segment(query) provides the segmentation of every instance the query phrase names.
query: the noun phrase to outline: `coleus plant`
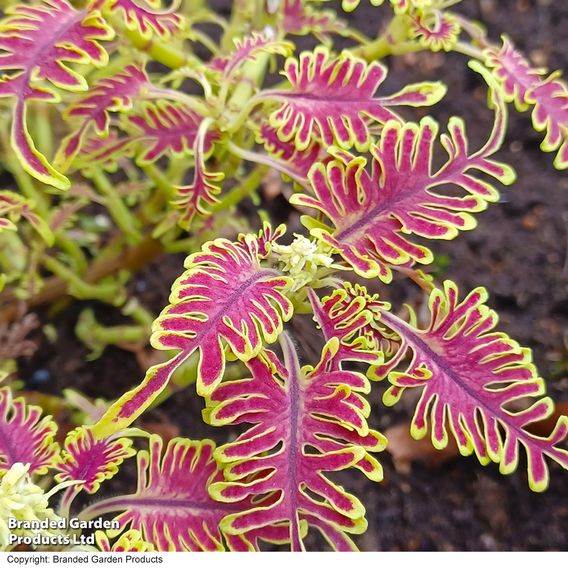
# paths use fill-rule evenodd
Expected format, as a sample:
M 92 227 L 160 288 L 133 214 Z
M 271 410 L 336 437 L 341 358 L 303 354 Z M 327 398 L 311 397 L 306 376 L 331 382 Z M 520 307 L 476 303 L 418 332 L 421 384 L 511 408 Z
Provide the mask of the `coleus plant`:
M 507 37 L 495 44 L 473 23 L 450 9 L 456 0 L 371 1 L 385 22 L 385 32 L 373 40 L 351 28 L 348 13 L 360 3 L 345 0 L 343 17 L 308 0 L 236 1 L 228 21 L 199 1 L 170 7 L 142 0 L 46 1 L 29 4 L 11 3 L 0 25 L 0 97 L 6 126 L 2 132 L 4 163 L 18 188 L 0 191 L 2 318 L 15 319 L 14 298 L 31 307 L 56 300 L 61 294 L 117 305 L 133 324 L 105 329 L 86 314 L 77 333 L 99 354 L 108 345 L 149 341 L 158 354 L 140 384 L 111 403 L 94 406 L 76 393 L 67 397 L 81 412 L 83 423 L 56 442 L 57 423 L 14 393 L 16 383 L 0 388 L 0 547 L 11 548 L 6 521 L 11 516 L 40 520 L 77 513 L 84 522 L 105 515 L 117 520 L 117 529 L 96 533 L 97 548 L 107 551 L 192 550 L 257 550 L 269 543 L 304 551 L 315 529 L 334 550 L 356 550 L 355 536 L 367 530 L 362 500 L 337 484 L 336 472 L 350 470 L 378 483 L 384 475 L 376 454 L 385 448 L 388 440 L 368 424 L 378 405 L 367 397 L 377 381 L 388 380 L 382 404 L 395 405 L 410 388 L 420 391 L 410 432 L 415 439 L 430 435 L 434 448 L 443 449 L 453 437 L 460 452 L 512 474 L 526 454 L 529 487 L 537 492 L 547 489 L 550 461 L 568 470 L 568 418 L 562 415 L 549 435 L 535 435 L 530 428 L 555 410 L 527 349 L 496 329 L 498 321 L 483 287 L 461 293 L 451 280 L 439 284 L 419 268 L 434 262 L 428 239 L 452 239 L 476 226 L 476 215 L 498 200 L 498 184 L 512 184 L 516 174 L 496 157 L 506 134 L 508 103 L 531 111 L 535 130 L 544 132 L 543 151 L 555 152 L 554 166 L 568 168 L 568 91 L 559 73 L 533 68 Z M 382 87 L 388 69 L 379 59 L 420 50 L 453 51 L 469 56 L 471 69 L 485 84 L 495 120 L 481 148 L 470 149 L 465 121 L 453 116 L 443 128 L 429 115 L 416 121 L 415 107 L 432 107 L 447 91 L 441 82 L 413 83 L 392 94 Z M 191 382 L 204 402 L 203 422 L 232 432 L 224 444 L 185 438 L 164 439 L 132 425 L 150 407 Z M 189 253 L 163 312 L 157 318 L 130 295 L 125 285 L 134 272 L 162 252 Z M 253 198 L 269 171 L 283 175 L 277 187 L 303 215 L 304 234 L 294 234 L 259 211 L 259 223 L 231 213 L 242 200 Z M 411 310 L 405 315 L 380 297 L 395 272 L 417 283 L 428 300 L 428 321 Z M 136 454 L 138 483 L 132 493 L 107 497 L 81 509 L 76 496 L 97 494 Z M 322 345 L 320 359 L 302 367 L 303 351 L 293 338 L 293 318 L 311 314 Z M 322 43 L 312 50 L 295 53 L 294 37 L 311 34 Z M 222 31 L 219 42 L 206 35 L 202 24 L 216 24 Z M 335 49 L 347 37 L 355 47 Z

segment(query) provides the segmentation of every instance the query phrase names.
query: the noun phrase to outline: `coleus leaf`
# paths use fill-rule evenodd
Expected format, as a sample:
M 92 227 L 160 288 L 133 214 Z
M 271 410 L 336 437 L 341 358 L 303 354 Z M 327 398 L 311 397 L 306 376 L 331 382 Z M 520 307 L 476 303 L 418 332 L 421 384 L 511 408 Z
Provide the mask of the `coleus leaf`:
M 241 235 L 237 243 L 220 238 L 205 244 L 202 251 L 189 256 L 185 263 L 186 271 L 173 284 L 169 304 L 154 322 L 151 343 L 154 348 L 162 350 L 179 350 L 178 354 L 168 361 L 150 368 L 142 384 L 121 397 L 94 428 L 97 437 L 104 437 L 127 426 L 148 406 L 165 387 L 174 371 L 195 352 L 200 352 L 197 373 L 197 390 L 200 395 L 210 395 L 221 381 L 225 366 L 225 345 L 239 360 L 246 361 L 259 354 L 264 342 L 273 343 L 282 331 L 284 321 L 288 321 L 292 315 L 292 305 L 285 292 L 292 282 L 274 269 L 262 267 L 261 262 L 265 256 L 260 246 L 266 249 L 266 242 L 255 235 Z
M 154 35 L 167 39 L 181 27 L 182 23 L 182 19 L 176 12 L 176 7 L 175 3 L 170 7 L 162 10 L 160 0 L 95 0 L 92 5 L 93 8 L 100 9 L 106 14 L 118 13 L 124 20 L 127 29 L 137 31 L 145 38 L 149 38 Z
M 19 194 L 6 190 L 0 190 L 0 232 L 3 230 L 16 230 L 16 224 L 22 216 L 39 234 L 50 247 L 53 244 L 54 238 L 52 231 L 45 221 L 33 211 L 35 204 L 33 200 L 27 199 Z
M 44 0 L 41 6 L 18 6 L 8 11 L 12 14 L 0 23 L 0 69 L 13 71 L 0 78 L 0 97 L 14 97 L 16 101 L 14 107 L 11 134 L 11 144 L 23 168 L 31 175 L 45 183 L 61 189 L 69 188 L 69 180 L 55 169 L 35 146 L 27 126 L 27 107 L 29 101 L 57 102 L 61 99 L 56 89 L 71 91 L 83 91 L 87 89 L 87 83 L 84 77 L 69 67 L 69 63 L 90 64 L 100 67 L 108 63 L 108 55 L 99 42 L 111 40 L 115 33 L 105 22 L 98 11 L 77 11 L 64 0 Z
M 523 111 L 533 105 L 532 119 L 533 125 L 537 132 L 545 131 L 546 135 L 541 145 L 541 149 L 546 152 L 558 151 L 554 164 L 557 169 L 568 169 L 568 88 L 565 82 L 560 80 L 561 72 L 555 72 L 546 77 L 546 70 L 533 68 L 520 52 L 513 45 L 507 37 L 502 37 L 503 44 L 501 48 L 492 47 L 485 50 L 485 63 L 492 71 L 501 84 L 506 102 L 513 102 L 518 110 Z
M 322 150 L 321 144 L 316 141 L 312 141 L 306 149 L 298 150 L 292 141 L 283 141 L 278 137 L 277 130 L 272 127 L 269 124 L 265 123 L 261 125 L 256 138 L 258 143 L 262 144 L 267 152 L 280 162 L 275 167 L 280 171 L 293 179 L 307 179 L 309 171 L 314 163 L 318 161 L 323 161 Z
M 389 309 L 389 304 L 378 300 L 378 295 L 369 296 L 365 293 L 361 293 L 362 287 L 345 282 L 343 287 L 335 289 L 331 295 L 324 297 L 321 302 L 313 290 L 309 290 L 309 296 L 314 315 L 314 319 L 319 326 L 326 342 L 334 338 L 339 341 L 338 356 L 333 360 L 339 364 L 343 361 L 352 360 L 378 364 L 382 358 L 375 335 L 377 331 L 374 327 L 377 314 L 381 309 Z
M 425 437 L 430 419 L 432 443 L 438 450 L 446 447 L 448 440 L 448 425 L 463 456 L 475 452 L 482 465 L 493 461 L 500 464 L 500 472 L 507 474 L 516 469 L 519 457 L 519 446 L 524 446 L 528 459 L 529 486 L 536 491 L 542 491 L 547 487 L 549 475 L 545 457 L 549 457 L 568 470 L 568 451 L 557 446 L 568 437 L 568 416 L 561 417 L 551 435 L 545 438 L 529 433 L 526 428 L 553 413 L 553 402 L 548 398 L 541 398 L 545 388 L 532 363 L 530 350 L 523 348 L 505 334 L 493 331 L 498 321 L 497 314 L 486 306 L 487 292 L 482 288 L 477 288 L 460 301 L 455 284 L 446 280 L 443 290 L 434 289 L 429 298 L 430 324 L 426 329 L 420 329 L 385 311 L 381 315 L 381 322 L 400 336 L 400 350 L 387 363 L 374 370 L 377 377 L 387 376 L 392 385 L 385 394 L 384 401 L 388 406 L 396 403 L 407 388 L 418 388 L 422 390 L 411 425 L 411 435 L 416 438 Z M 526 398 L 537 399 L 528 407 L 518 411 L 511 403 Z M 409 353 L 411 358 L 402 371 L 395 370 Z
M 448 51 L 452 50 L 456 44 L 461 30 L 459 23 L 451 14 L 437 10 L 423 14 L 418 14 L 412 18 L 410 30 L 411 36 L 418 39 L 420 44 L 429 49 L 436 52 L 441 50 Z
M 373 95 L 386 77 L 386 68 L 378 62 L 368 63 L 346 52 L 336 57 L 331 56 L 327 49 L 319 47 L 312 52 L 303 52 L 298 60 L 292 58 L 287 60 L 283 73 L 292 85 L 290 90 L 276 90 L 265 92 L 264 96 L 283 102 L 280 107 L 270 115 L 270 123 L 278 132 L 278 137 L 284 141 L 293 140 L 298 150 L 305 150 L 315 138 L 327 145 L 336 144 L 347 149 L 354 145 L 359 149 L 365 149 L 370 139 L 369 122 L 383 123 L 399 117 L 387 107 L 400 105 L 419 106 L 432 105 L 439 101 L 445 93 L 445 87 L 440 83 L 420 83 L 408 86 L 398 93 L 387 97 L 378 98 Z
M 448 154 L 448 160 L 436 171 L 432 171 L 432 160 L 438 125 L 428 116 L 418 124 L 390 121 L 384 126 L 378 144 L 371 146 L 372 168 L 370 174 L 365 168 L 367 161 L 364 156 L 356 157 L 345 151 L 335 151 L 336 159 L 324 165 L 318 164 L 309 172 L 314 195 L 298 194 L 291 197 L 291 203 L 317 209 L 332 221 L 333 229 L 307 217 L 303 219 L 311 234 L 336 249 L 358 274 L 368 278 L 378 276 L 387 283 L 392 279 L 391 265 L 407 265 L 413 262 L 428 263 L 433 259 L 430 250 L 409 240 L 407 234 L 436 239 L 452 239 L 462 230 L 472 229 L 476 223 L 471 214 L 485 209 L 488 202 L 496 201 L 498 194 L 493 186 L 472 174 L 477 170 L 509 185 L 515 178 L 510 167 L 492 160 L 492 155 L 501 147 L 506 123 L 506 108 L 496 90 L 491 90 L 495 111 L 495 122 L 489 139 L 480 150 L 470 154 L 463 121 L 455 116 L 448 123 L 448 134 L 441 135 L 441 142 Z M 449 184 L 461 188 L 468 194 L 463 197 L 450 196 L 438 188 Z
M 175 155 L 192 154 L 198 130 L 203 117 L 184 104 L 161 100 L 155 103 L 146 103 L 140 112 L 127 117 L 124 129 L 131 133 L 122 137 L 112 131 L 107 139 L 89 138 L 75 162 L 77 168 L 87 168 L 94 164 L 113 165 L 118 156 L 136 154 L 136 163 L 141 166 L 152 163 L 168 152 Z M 204 142 L 203 151 L 208 153 L 217 134 L 209 130 Z
M 79 427 L 69 433 L 66 438 L 56 468 L 60 473 L 56 474 L 55 478 L 57 482 L 72 481 L 80 481 L 81 483 L 74 486 L 75 491 L 82 489 L 91 494 L 96 493 L 103 481 L 110 479 L 116 475 L 121 464 L 137 453 L 132 447 L 132 440 L 128 438 L 120 438 L 112 437 L 96 441 L 90 428 L 84 427 Z
M 177 187 L 177 198 L 172 205 L 183 211 L 178 222 L 181 227 L 188 229 L 196 213 L 204 217 L 210 214 L 208 206 L 219 202 L 215 197 L 221 192 L 221 188 L 218 184 L 225 178 L 223 172 L 213 172 L 206 169 L 205 158 L 204 154 L 207 141 L 209 122 L 206 118 L 201 124 L 194 145 L 194 174 L 193 181 L 190 185 Z
M 10 387 L 1 387 L 0 392 L 0 471 L 6 471 L 16 463 L 29 464 L 29 473 L 43 474 L 53 466 L 59 451 L 59 446 L 54 440 L 57 429 L 57 426 L 50 416 L 41 417 L 42 409 L 38 406 L 28 405 L 22 397 L 14 399 Z
M 434 0 L 389 0 L 396 14 L 403 14 L 415 9 L 423 9 L 432 6 Z M 360 5 L 360 0 L 342 0 L 342 8 L 348 12 L 352 11 Z M 381 6 L 385 0 L 370 0 L 371 5 L 376 6 Z
M 141 450 L 137 455 L 138 480 L 136 493 L 111 497 L 91 506 L 81 514 L 86 518 L 96 518 L 112 512 L 121 512 L 115 519 L 120 523 L 121 529 L 132 529 L 140 532 L 146 542 L 150 542 L 157 551 L 215 551 L 224 549 L 223 539 L 219 527 L 222 518 L 239 507 L 216 502 L 208 494 L 208 485 L 223 476 L 212 456 L 215 446 L 211 440 L 197 441 L 179 438 L 170 439 L 164 451 L 162 439 L 153 434 L 149 441 L 149 451 Z M 228 536 L 227 543 L 233 550 L 245 550 L 249 548 L 242 537 Z M 114 531 L 108 531 L 109 536 L 115 536 Z
M 434 4 L 435 0 L 390 0 L 392 6 L 396 14 L 400 14 L 407 13 L 414 10 L 422 10 L 430 7 Z
M 281 55 L 285 57 L 289 55 L 293 49 L 293 45 L 289 42 L 274 39 L 265 34 L 256 32 L 252 32 L 250 36 L 235 39 L 234 44 L 235 48 L 233 53 L 226 58 L 222 66 L 225 80 L 229 79 L 245 62 L 255 60 L 257 54 L 261 52 Z M 217 65 L 220 63 L 218 59 Z
M 79 121 L 79 127 L 64 139 L 54 161 L 57 167 L 65 169 L 80 149 L 83 138 L 93 129 L 98 137 L 104 138 L 108 136 L 111 117 L 110 112 L 124 112 L 132 109 L 134 97 L 145 87 L 149 86 L 149 80 L 144 69 L 139 66 L 132 64 L 124 68 L 124 70 L 109 77 L 105 77 L 93 85 L 88 94 L 67 108 L 64 114 L 64 118 Z
M 285 0 L 283 8 L 283 28 L 286 33 L 299 35 L 328 33 L 333 32 L 340 32 L 346 28 L 345 22 L 337 19 L 336 13 L 331 10 L 317 10 L 305 0 Z
M 324 473 L 355 467 L 372 480 L 379 481 L 382 477 L 381 467 L 370 453 L 382 450 L 387 442 L 380 434 L 370 429 L 366 420 L 370 408 L 363 396 L 371 388 L 368 381 L 362 374 L 338 370 L 333 363 L 339 347 L 338 339 L 333 339 L 325 346 L 321 360 L 315 369 L 310 367 L 300 369 L 295 349 L 285 333 L 281 339 L 285 363 L 280 362 L 272 352 L 267 352 L 246 362 L 253 378 L 222 383 L 212 394 L 204 415 L 213 425 L 246 424 L 252 425 L 234 441 L 217 448 L 215 458 L 224 468 L 225 479 L 210 484 L 210 493 L 215 499 L 230 503 L 252 498 L 252 506 L 245 510 L 229 514 L 220 522 L 224 534 L 246 535 L 247 531 L 285 525 L 292 550 L 303 550 L 302 535 L 306 524 L 316 527 L 335 549 L 351 550 L 355 547 L 348 535 L 365 531 L 364 507 L 358 499 L 333 483 Z

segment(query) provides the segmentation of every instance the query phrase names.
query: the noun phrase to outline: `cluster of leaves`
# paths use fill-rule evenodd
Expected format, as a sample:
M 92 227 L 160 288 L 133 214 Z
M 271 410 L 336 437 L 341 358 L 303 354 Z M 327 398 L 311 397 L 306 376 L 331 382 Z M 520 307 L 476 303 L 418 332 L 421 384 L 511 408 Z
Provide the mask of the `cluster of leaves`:
M 377 11 L 391 21 L 377 40 L 365 38 L 338 15 L 309 0 L 238 4 L 228 22 L 201 6 L 169 9 L 139 0 L 92 0 L 75 7 L 64 0 L 45 0 L 38 4 L 12 6 L 0 24 L 0 96 L 10 131 L 2 132 L 6 167 L 20 191 L 0 191 L 0 269 L 7 288 L 0 297 L 1 315 L 13 317 L 8 305 L 17 298 L 34 305 L 53 300 L 61 289 L 71 296 L 115 304 L 136 324 L 104 330 L 89 316 L 79 334 L 100 354 L 107 344 L 144 342 L 152 319 L 150 343 L 159 353 L 140 385 L 100 409 L 80 401 L 84 424 L 68 433 L 61 447 L 55 440 L 57 425 L 6 387 L 0 390 L 0 498 L 9 503 L 16 484 L 36 518 L 56 515 L 46 504 L 56 490 L 63 490 L 57 514 L 67 515 L 80 492 L 92 494 L 118 473 L 123 462 L 137 455 L 138 483 L 135 493 L 106 498 L 80 511 L 82 519 L 114 514 L 121 529 L 96 535 L 101 550 L 256 550 L 268 542 L 303 551 L 310 531 L 316 529 L 334 550 L 351 550 L 366 527 L 364 503 L 335 482 L 335 472 L 350 469 L 380 482 L 383 470 L 374 455 L 385 448 L 387 439 L 368 424 L 372 409 L 367 397 L 374 381 L 388 380 L 383 404 L 395 405 L 408 389 L 421 389 L 410 433 L 418 439 L 430 433 L 434 447 L 442 450 L 453 436 L 462 455 L 475 454 L 482 464 L 497 463 L 502 473 L 514 472 L 524 448 L 530 488 L 540 492 L 548 486 L 550 460 L 568 470 L 568 417 L 562 416 L 549 436 L 531 434 L 532 425 L 552 415 L 554 409 L 527 350 L 499 331 L 484 288 L 461 295 L 452 281 L 437 285 L 415 266 L 433 263 L 428 239 L 452 239 L 476 226 L 476 215 L 498 200 L 497 183 L 512 184 L 513 169 L 495 159 L 505 137 L 509 101 L 522 110 L 532 106 L 534 128 L 545 133 L 542 150 L 557 152 L 555 167 L 568 168 L 566 87 L 558 74 L 532 68 L 506 37 L 496 46 L 468 20 L 447 10 L 452 0 L 392 0 Z M 452 117 L 443 131 L 429 115 L 415 123 L 400 114 L 438 103 L 447 91 L 441 82 L 417 82 L 389 95 L 381 93 L 387 70 L 379 58 L 423 49 L 456 51 L 475 58 L 469 65 L 487 85 L 494 121 L 484 145 L 472 151 L 463 119 Z M 214 427 L 240 426 L 239 435 L 223 445 L 181 438 L 166 440 L 130 426 L 185 373 L 204 402 L 203 421 Z M 293 236 L 266 221 L 255 231 L 244 216 L 232 216 L 232 207 L 257 190 L 269 168 L 284 176 L 280 189 L 301 212 L 306 234 Z M 125 286 L 133 272 L 156 254 L 183 250 L 191 253 L 163 311 L 156 319 L 131 297 Z M 428 296 L 429 322 L 422 326 L 412 311 L 405 318 L 372 291 L 391 282 L 394 271 L 413 278 Z M 297 314 L 311 313 L 324 341 L 317 364 L 304 366 L 286 324 Z M 323 45 L 295 55 L 290 36 L 313 34 Z M 217 24 L 223 32 L 219 45 L 202 31 L 203 23 Z M 270 69 L 278 65 L 284 80 L 270 88 L 263 87 Z M 331 38 L 336 35 L 355 41 L 356 46 L 337 53 Z M 50 478 L 55 487 L 44 495 L 37 479 Z M 200 59 L 196 43 L 211 51 L 211 58 Z M 359 2 L 344 1 L 344 10 L 354 10 Z M 0 512 L 0 546 L 6 544 Z M 353 283 L 355 278 L 368 279 L 368 287 Z M 154 61 L 172 69 L 165 76 Z M 52 144 L 65 128 L 59 147 Z

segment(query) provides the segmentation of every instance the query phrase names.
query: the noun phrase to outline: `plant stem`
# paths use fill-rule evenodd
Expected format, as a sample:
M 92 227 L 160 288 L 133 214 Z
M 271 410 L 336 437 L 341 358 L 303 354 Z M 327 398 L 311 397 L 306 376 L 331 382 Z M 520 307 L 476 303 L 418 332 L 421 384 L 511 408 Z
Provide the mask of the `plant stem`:
M 276 169 L 284 174 L 288 176 L 301 185 L 305 187 L 307 184 L 307 180 L 288 167 L 286 163 L 276 158 L 249 150 L 244 149 L 229 141 L 228 146 L 231 153 L 245 160 L 255 163 L 260 164 Z
M 401 45 L 406 43 L 409 37 L 408 30 L 408 18 L 404 15 L 400 16 L 396 16 L 392 19 L 384 33 L 378 38 L 370 43 L 357 47 L 352 50 L 352 54 L 369 62 L 380 59 L 392 54 L 401 54 L 408 51 L 401 51 Z M 420 45 L 418 49 L 423 49 Z
M 83 283 L 95 283 L 107 276 L 115 273 L 122 268 L 132 273 L 136 272 L 157 257 L 163 250 L 161 243 L 148 236 L 138 245 L 124 250 L 116 246 L 120 243 L 118 239 L 108 245 L 89 268 L 83 279 Z M 55 301 L 63 297 L 67 294 L 68 287 L 66 270 L 60 274 L 46 279 L 42 290 L 27 301 L 28 308 L 32 309 Z M 11 321 L 17 317 L 18 313 L 14 292 L 6 289 L 0 296 L 0 321 Z M 78 278 L 75 274 L 71 273 L 74 277 Z
M 59 277 L 66 283 L 66 287 L 69 294 L 79 299 L 96 299 L 114 305 L 119 305 L 124 302 L 125 298 L 124 292 L 121 285 L 115 282 L 94 284 L 87 282 L 81 278 L 69 268 L 55 258 L 45 256 L 42 260 L 43 265 L 54 274 Z
M 260 165 L 255 167 L 252 171 L 244 180 L 225 195 L 222 200 L 213 207 L 212 208 L 212 214 L 229 208 L 239 203 L 239 202 L 258 188 L 262 180 L 268 169 L 265 165 Z
M 134 216 L 115 191 L 110 181 L 101 169 L 97 168 L 93 168 L 92 179 L 98 189 L 105 198 L 106 204 L 109 212 L 118 226 L 124 234 L 129 243 L 137 243 L 141 241 L 142 237 L 140 230 L 140 223 Z

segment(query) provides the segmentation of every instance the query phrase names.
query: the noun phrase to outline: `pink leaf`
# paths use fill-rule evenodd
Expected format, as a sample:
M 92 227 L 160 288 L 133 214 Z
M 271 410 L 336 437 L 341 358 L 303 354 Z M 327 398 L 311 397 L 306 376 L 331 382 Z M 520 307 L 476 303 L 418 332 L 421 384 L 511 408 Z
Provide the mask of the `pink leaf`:
M 223 476 L 212 457 L 214 445 L 210 440 L 194 441 L 179 438 L 171 439 L 164 451 L 162 439 L 155 435 L 150 438 L 149 451 L 141 450 L 137 454 L 138 472 L 138 484 L 136 493 L 112 497 L 93 505 L 82 513 L 92 519 L 111 512 L 121 512 L 116 518 L 123 529 L 139 531 L 147 542 L 151 543 L 157 551 L 212 551 L 224 549 L 223 539 L 219 529 L 220 520 L 230 512 L 239 509 L 239 505 L 231 505 L 215 502 L 208 494 L 208 485 Z M 239 550 L 247 549 L 242 538 L 229 536 L 227 540 L 230 547 Z
M 0 31 L 0 69 L 9 70 L 14 72 L 1 78 L 0 85 L 0 97 L 15 97 L 11 137 L 12 146 L 24 169 L 31 175 L 43 182 L 61 189 L 68 189 L 69 180 L 57 171 L 36 148 L 27 128 L 26 118 L 28 102 L 34 100 L 49 102 L 59 102 L 59 96 L 55 88 L 70 91 L 82 91 L 88 89 L 84 77 L 69 67 L 67 63 L 90 64 L 100 67 L 108 63 L 108 55 L 98 42 L 113 39 L 114 32 L 105 22 L 98 11 L 77 11 L 64 0 L 44 0 L 41 6 L 18 6 L 13 9 L 11 15 L 3 21 Z
M 88 493 L 96 493 L 102 482 L 114 477 L 123 461 L 137 453 L 132 447 L 132 440 L 126 438 L 116 439 L 95 440 L 91 430 L 83 426 L 72 431 L 67 435 L 61 455 L 56 469 L 60 472 L 56 476 L 56 481 L 61 482 L 73 480 L 83 482 L 73 487 L 77 489 L 84 489 Z
M 35 229 L 50 247 L 53 243 L 54 237 L 50 228 L 44 220 L 34 213 L 33 209 L 35 205 L 33 201 L 25 198 L 19 194 L 3 189 L 0 193 L 0 231 L 4 229 L 17 230 L 16 223 L 23 217 Z
M 335 11 L 329 10 L 316 10 L 305 0 L 284 0 L 284 6 L 283 11 L 284 15 L 283 26 L 285 32 L 298 35 L 317 34 L 335 32 L 341 32 L 346 28 L 346 24 L 342 21 L 337 19 Z
M 80 120 L 79 127 L 71 134 L 64 139 L 54 162 L 64 168 L 70 162 L 80 149 L 83 138 L 93 129 L 100 139 L 108 136 L 110 121 L 110 112 L 122 112 L 130 110 L 133 104 L 133 100 L 143 87 L 149 85 L 148 78 L 143 68 L 133 65 L 128 65 L 123 71 L 101 80 L 94 84 L 87 95 L 67 108 L 65 112 L 65 118 Z
M 94 164 L 102 164 L 109 167 L 114 165 L 118 157 L 136 155 L 136 163 L 141 166 L 152 163 L 168 152 L 176 156 L 192 155 L 197 133 L 203 117 L 185 105 L 162 100 L 158 102 L 145 104 L 141 112 L 128 116 L 125 128 L 130 133 L 125 136 L 119 136 L 116 131 L 112 131 L 107 139 L 88 138 L 75 164 L 78 168 L 87 168 Z M 208 153 L 217 134 L 210 131 L 204 140 L 203 151 Z
M 223 72 L 225 79 L 231 77 L 237 69 L 241 67 L 246 61 L 254 61 L 258 52 L 262 52 L 281 55 L 285 57 L 291 53 L 293 46 L 289 42 L 279 41 L 257 32 L 252 32 L 252 34 L 241 39 L 234 39 L 235 50 L 227 59 L 226 63 L 223 67 Z
M 22 397 L 13 399 L 11 390 L 7 387 L 2 387 L 0 391 L 0 470 L 7 470 L 16 463 L 30 464 L 30 473 L 43 474 L 54 465 L 59 449 L 58 445 L 54 440 L 57 428 L 50 416 L 41 418 L 42 410 L 39 406 L 27 405 Z
M 311 142 L 309 146 L 303 150 L 298 150 L 292 141 L 282 141 L 278 136 L 277 131 L 268 124 L 262 124 L 257 137 L 257 141 L 265 146 L 263 147 L 273 156 L 285 163 L 278 169 L 283 173 L 295 179 L 300 178 L 307 178 L 309 171 L 314 163 L 318 161 L 323 161 L 321 144 L 317 142 Z
M 565 82 L 560 79 L 560 72 L 555 72 L 546 77 L 546 70 L 533 68 L 523 56 L 512 44 L 508 38 L 504 37 L 501 49 L 494 47 L 485 50 L 486 65 L 491 68 L 494 75 L 501 83 L 505 98 L 509 102 L 514 102 L 517 109 L 523 111 L 533 105 L 532 120 L 535 130 L 539 132 L 547 132 L 541 145 L 541 149 L 546 152 L 558 151 L 554 164 L 557 169 L 568 169 L 568 88 Z
M 418 14 L 412 18 L 411 29 L 410 31 L 412 36 L 418 39 L 423 46 L 436 52 L 442 50 L 447 51 L 451 51 L 456 44 L 461 30 L 460 26 L 456 19 L 450 14 L 437 10 L 423 14 Z
M 96 0 L 92 6 L 102 9 L 106 13 L 118 13 L 124 19 L 126 26 L 129 30 L 137 30 L 145 38 L 150 38 L 153 34 L 167 39 L 181 27 L 182 21 L 179 15 L 175 12 L 177 8 L 175 3 L 170 7 L 166 9 L 160 10 L 160 4 L 159 0 L 142 0 L 138 1 L 132 0 Z
M 492 461 L 499 463 L 501 472 L 510 473 L 516 469 L 519 457 L 519 446 L 523 446 L 527 453 L 530 488 L 542 492 L 548 485 L 548 468 L 545 461 L 546 455 L 568 470 L 568 451 L 558 447 L 568 436 L 568 417 L 561 417 L 549 437 L 539 437 L 527 431 L 531 425 L 548 417 L 553 411 L 553 402 L 548 398 L 541 398 L 545 388 L 532 363 L 530 350 L 521 347 L 506 335 L 493 331 L 499 317 L 486 306 L 487 292 L 481 287 L 459 302 L 457 287 L 447 280 L 443 290 L 434 289 L 429 300 L 431 319 L 427 329 L 418 329 L 386 311 L 381 314 L 381 321 L 401 338 L 401 348 L 390 361 L 374 370 L 379 379 L 387 375 L 392 385 L 385 394 L 384 402 L 389 405 L 396 403 L 407 388 L 420 388 L 422 392 L 411 424 L 411 434 L 418 439 L 426 435 L 430 419 L 432 442 L 437 449 L 445 448 L 448 443 L 448 425 L 463 456 L 475 452 L 482 465 Z M 510 403 L 525 399 L 535 399 L 521 410 L 514 410 Z M 404 363 L 402 371 L 396 370 L 406 355 L 411 355 L 410 362 Z
M 382 358 L 381 349 L 377 340 L 382 331 L 376 324 L 377 315 L 381 310 L 389 308 L 389 304 L 379 301 L 378 295 L 369 296 L 362 286 L 345 282 L 342 288 L 335 289 L 330 296 L 324 297 L 321 303 L 313 290 L 309 290 L 309 295 L 313 310 L 315 320 L 321 329 L 326 342 L 336 337 L 339 342 L 337 361 L 352 360 L 378 364 Z
M 168 361 L 149 369 L 143 382 L 116 402 L 95 427 L 97 437 L 104 437 L 127 426 L 146 408 L 165 387 L 174 371 L 195 352 L 199 353 L 197 388 L 198 394 L 207 395 L 214 391 L 223 376 L 225 365 L 225 345 L 239 360 L 246 361 L 259 354 L 264 342 L 273 343 L 282 331 L 283 323 L 292 317 L 292 304 L 284 294 L 291 281 L 274 269 L 262 267 L 261 243 L 255 235 L 242 235 L 236 243 L 221 238 L 205 244 L 203 251 L 189 256 L 185 263 L 186 271 L 173 285 L 169 304 L 154 323 L 151 341 L 154 348 L 164 350 L 178 350 L 178 354 Z
M 174 207 L 184 210 L 178 222 L 181 227 L 187 229 L 190 225 L 195 215 L 198 214 L 204 217 L 209 215 L 208 205 L 219 203 L 215 197 L 222 191 L 218 184 L 225 178 L 223 172 L 212 172 L 207 170 L 205 162 L 204 151 L 207 141 L 207 128 L 208 124 L 204 121 L 201 126 L 195 140 L 194 147 L 194 178 L 192 184 L 177 188 L 177 198 L 174 202 Z
M 436 171 L 432 171 L 432 158 L 438 127 L 431 118 L 424 118 L 420 124 L 388 122 L 382 130 L 380 141 L 369 150 L 373 158 L 371 173 L 366 168 L 366 159 L 343 151 L 335 152 L 337 158 L 326 165 L 318 164 L 309 172 L 314 195 L 293 195 L 290 202 L 318 210 L 331 220 L 334 228 L 328 228 L 317 221 L 304 220 L 312 235 L 336 249 L 357 273 L 365 277 L 379 276 L 386 283 L 393 277 L 389 265 L 408 265 L 414 262 L 429 263 L 433 259 L 430 250 L 411 241 L 408 235 L 437 239 L 452 239 L 462 230 L 472 229 L 477 224 L 471 214 L 485 209 L 488 202 L 497 201 L 497 191 L 487 182 L 474 175 L 474 171 L 483 172 L 507 184 L 515 180 L 511 168 L 490 159 L 502 144 L 506 120 L 506 108 L 493 91 L 496 116 L 493 130 L 485 145 L 475 153 L 469 152 L 463 120 L 453 117 L 448 124 L 449 135 L 442 135 L 441 142 L 449 156 L 446 163 Z M 439 189 L 449 184 L 459 187 L 467 193 L 465 197 L 455 197 Z
M 291 550 L 304 550 L 303 538 L 307 524 L 316 527 L 331 545 L 343 550 L 355 547 L 347 535 L 365 531 L 364 508 L 359 500 L 331 481 L 325 474 L 355 467 L 377 482 L 382 478 L 382 468 L 370 453 L 382 450 L 386 444 L 383 436 L 369 428 L 366 419 L 370 408 L 363 396 L 370 388 L 367 380 L 362 374 L 338 370 L 333 361 L 337 354 L 339 343 L 336 338 L 327 343 L 317 368 L 300 369 L 296 353 L 288 337 L 283 335 L 284 364 L 270 351 L 247 362 L 252 378 L 223 382 L 211 396 L 205 416 L 215 425 L 249 424 L 249 428 L 234 441 L 219 447 L 214 456 L 224 467 L 225 479 L 211 484 L 210 493 L 215 499 L 230 503 L 252 498 L 255 506 L 230 514 L 221 521 L 221 528 L 227 534 L 245 536 L 248 531 L 281 526 L 286 527 Z
M 278 137 L 284 141 L 293 140 L 297 150 L 305 150 L 314 139 L 320 140 L 326 145 L 336 144 L 347 149 L 353 145 L 363 150 L 368 144 L 370 136 L 368 126 L 370 122 L 385 123 L 389 120 L 398 119 L 397 115 L 386 107 L 403 104 L 414 106 L 432 105 L 443 96 L 445 89 L 440 83 L 424 83 L 408 86 L 403 90 L 404 96 L 395 95 L 384 98 L 375 98 L 374 93 L 386 77 L 386 68 L 380 63 L 367 63 L 346 52 L 333 58 L 325 48 L 318 48 L 313 52 L 303 52 L 298 60 L 288 59 L 284 73 L 291 85 L 291 91 L 268 91 L 264 96 L 282 101 L 282 106 L 271 115 L 270 120 L 272 126 L 278 130 Z

